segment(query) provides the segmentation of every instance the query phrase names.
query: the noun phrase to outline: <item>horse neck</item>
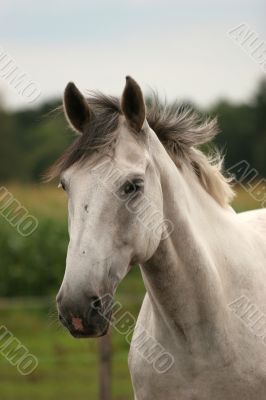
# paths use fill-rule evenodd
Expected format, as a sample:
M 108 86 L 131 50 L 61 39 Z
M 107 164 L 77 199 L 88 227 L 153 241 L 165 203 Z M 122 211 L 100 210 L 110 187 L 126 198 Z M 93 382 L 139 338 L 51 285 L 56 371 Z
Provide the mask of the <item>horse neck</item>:
M 214 327 L 223 331 L 225 322 L 223 317 L 224 313 L 222 287 L 217 262 L 215 258 L 215 247 L 219 248 L 220 244 L 213 239 L 213 226 L 223 229 L 225 221 L 228 216 L 228 211 L 223 209 L 216 202 L 201 186 L 192 172 L 186 169 L 181 173 L 164 150 L 157 148 L 158 166 L 160 170 L 162 188 L 164 199 L 164 218 L 171 220 L 174 226 L 174 230 L 169 237 L 161 242 L 155 253 L 141 268 L 144 281 L 154 312 L 155 318 L 158 322 L 162 322 L 182 337 L 193 340 L 196 336 L 200 338 L 202 321 Z

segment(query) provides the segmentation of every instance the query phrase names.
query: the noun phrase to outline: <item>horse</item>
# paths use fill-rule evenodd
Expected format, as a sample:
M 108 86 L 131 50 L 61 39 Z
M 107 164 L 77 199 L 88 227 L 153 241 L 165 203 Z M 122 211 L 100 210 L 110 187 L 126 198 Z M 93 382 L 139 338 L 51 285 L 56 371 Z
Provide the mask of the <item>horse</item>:
M 222 157 L 207 156 L 199 147 L 215 137 L 218 129 L 216 119 L 203 119 L 187 107 L 160 103 L 156 94 L 146 105 L 141 88 L 132 77 L 128 76 L 121 98 L 107 96 L 99 92 L 94 92 L 86 98 L 71 81 L 65 88 L 62 107 L 69 124 L 78 137 L 49 170 L 49 179 L 60 177 L 60 186 L 68 194 L 69 240 L 64 278 L 56 299 L 60 320 L 73 336 L 79 338 L 99 337 L 106 334 L 109 328 L 115 291 L 132 266 L 139 265 L 146 292 L 134 331 L 129 353 L 129 366 L 134 392 L 135 400 L 264 400 L 266 395 L 266 365 L 265 340 L 266 290 L 266 208 L 238 215 L 229 205 L 234 195 L 229 177 L 223 173 Z M 149 352 L 149 357 L 141 357 L 140 347 Z M 151 340 L 142 341 L 143 333 Z

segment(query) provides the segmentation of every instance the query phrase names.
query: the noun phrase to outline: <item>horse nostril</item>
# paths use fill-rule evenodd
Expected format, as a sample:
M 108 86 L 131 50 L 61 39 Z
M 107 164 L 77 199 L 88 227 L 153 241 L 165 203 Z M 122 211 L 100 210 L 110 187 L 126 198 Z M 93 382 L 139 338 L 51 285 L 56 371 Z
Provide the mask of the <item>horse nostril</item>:
M 67 327 L 68 325 L 68 324 L 65 318 L 59 313 L 58 316 L 59 320 L 63 325 Z
M 96 296 L 92 296 L 94 297 L 91 297 L 91 304 L 92 308 L 97 309 L 99 309 L 100 310 L 102 306 L 101 301 L 102 300 L 98 297 Z
M 90 307 L 91 311 L 91 316 L 94 315 L 100 315 L 102 311 L 102 303 L 100 298 L 96 296 L 93 296 L 91 299 Z

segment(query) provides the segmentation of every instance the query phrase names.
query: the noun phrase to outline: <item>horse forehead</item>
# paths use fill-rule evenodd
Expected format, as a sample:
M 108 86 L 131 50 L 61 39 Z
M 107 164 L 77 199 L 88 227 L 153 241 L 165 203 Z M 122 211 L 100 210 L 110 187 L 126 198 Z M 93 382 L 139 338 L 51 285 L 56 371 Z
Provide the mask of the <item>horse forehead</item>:
M 82 194 L 82 186 L 85 190 L 87 184 L 97 183 L 94 180 L 103 174 L 110 173 L 110 170 L 120 171 L 121 177 L 131 172 L 144 173 L 147 165 L 150 159 L 147 149 L 145 147 L 144 141 L 133 133 L 130 132 L 123 124 L 118 133 L 115 145 L 110 153 L 106 154 L 99 152 L 92 153 L 86 162 L 81 164 L 77 163 L 66 170 L 62 175 L 67 181 L 70 181 L 73 188 L 79 185 L 79 193 Z
M 120 163 L 127 165 L 138 166 L 145 165 L 147 161 L 148 157 L 148 153 L 145 147 L 144 141 L 139 137 L 135 134 L 130 132 L 126 127 L 122 125 L 122 126 L 117 139 L 117 143 L 115 149 L 115 159 L 116 163 L 122 162 Z

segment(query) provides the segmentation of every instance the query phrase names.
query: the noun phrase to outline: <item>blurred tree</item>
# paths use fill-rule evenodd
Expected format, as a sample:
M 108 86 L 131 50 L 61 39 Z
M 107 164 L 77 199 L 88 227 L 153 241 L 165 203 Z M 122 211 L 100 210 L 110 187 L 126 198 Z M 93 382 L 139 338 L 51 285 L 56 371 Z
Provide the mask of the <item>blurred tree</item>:
M 266 79 L 260 82 L 253 100 L 249 104 L 235 105 L 225 101 L 221 101 L 211 109 L 211 114 L 217 115 L 221 132 L 214 141 L 219 147 L 223 149 L 226 155 L 225 160 L 225 165 L 227 168 L 245 159 L 250 164 L 251 168 L 255 168 L 261 176 L 266 176 L 266 165 L 265 161 L 266 141 Z
M 8 114 L 4 111 L 0 111 L 0 140 L 1 144 L 0 151 L 0 182 L 12 181 L 23 182 L 36 181 L 40 181 L 41 176 L 51 163 L 58 157 L 71 141 L 72 133 L 67 128 L 67 126 L 62 115 L 53 113 L 49 116 L 47 113 L 53 110 L 58 106 L 58 102 L 51 102 L 33 110 L 23 110 Z
M 255 167 L 262 175 L 266 176 L 266 163 L 265 159 L 266 147 L 266 79 L 261 81 L 254 99 L 253 109 L 255 122 L 254 129 L 254 134 L 253 141 L 254 139 L 254 144 L 251 143 L 252 161 L 253 160 Z

